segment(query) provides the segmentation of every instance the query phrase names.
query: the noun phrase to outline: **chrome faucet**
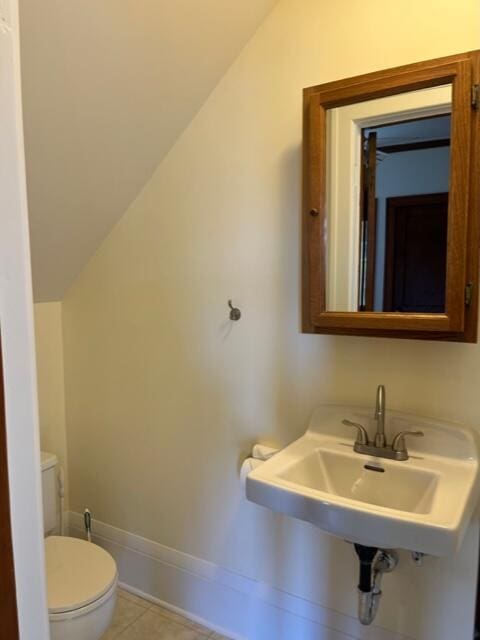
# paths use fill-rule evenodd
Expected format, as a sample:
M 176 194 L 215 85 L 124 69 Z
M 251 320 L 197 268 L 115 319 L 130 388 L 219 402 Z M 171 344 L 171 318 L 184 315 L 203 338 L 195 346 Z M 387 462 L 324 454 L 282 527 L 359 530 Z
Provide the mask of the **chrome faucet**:
M 376 447 L 380 447 L 382 448 L 386 446 L 385 429 L 385 421 L 386 399 L 386 394 L 384 385 L 379 385 L 377 389 L 375 415 L 375 419 L 377 422 L 377 429 L 374 441 Z
M 391 445 L 387 444 L 385 432 L 386 394 L 384 385 L 379 385 L 377 389 L 376 404 L 374 418 L 377 423 L 377 430 L 373 441 L 370 441 L 369 434 L 363 425 L 346 419 L 342 420 L 343 424 L 357 429 L 357 437 L 354 444 L 354 451 L 358 453 L 368 455 L 402 461 L 408 460 L 409 457 L 405 441 L 405 436 L 421 437 L 425 434 L 421 431 L 404 431 L 400 432 L 394 437 Z

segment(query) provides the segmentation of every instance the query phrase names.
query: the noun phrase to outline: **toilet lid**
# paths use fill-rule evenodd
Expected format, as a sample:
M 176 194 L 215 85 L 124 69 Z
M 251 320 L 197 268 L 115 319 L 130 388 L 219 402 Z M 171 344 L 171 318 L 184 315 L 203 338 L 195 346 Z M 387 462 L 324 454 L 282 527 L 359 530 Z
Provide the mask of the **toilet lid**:
M 79 539 L 68 537 L 52 536 L 45 539 L 48 606 L 50 613 L 59 613 L 71 611 L 85 606 L 95 601 L 107 592 L 116 580 L 117 572 L 115 561 L 106 551 L 94 544 Z

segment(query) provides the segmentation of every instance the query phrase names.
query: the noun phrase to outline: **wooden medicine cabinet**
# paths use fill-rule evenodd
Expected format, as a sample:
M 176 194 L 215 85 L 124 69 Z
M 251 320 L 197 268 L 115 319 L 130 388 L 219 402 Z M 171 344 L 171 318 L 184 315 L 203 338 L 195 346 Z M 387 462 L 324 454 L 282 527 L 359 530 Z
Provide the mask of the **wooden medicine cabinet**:
M 480 199 L 480 52 L 468 52 L 310 87 L 304 90 L 303 331 L 309 333 L 336 334 L 477 342 L 479 205 Z

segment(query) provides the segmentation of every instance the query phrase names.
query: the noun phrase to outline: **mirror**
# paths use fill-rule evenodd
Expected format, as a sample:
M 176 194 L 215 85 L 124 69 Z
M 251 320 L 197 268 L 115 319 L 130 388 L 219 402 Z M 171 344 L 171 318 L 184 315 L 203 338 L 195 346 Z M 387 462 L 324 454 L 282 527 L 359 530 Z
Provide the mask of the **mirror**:
M 327 112 L 327 275 L 327 311 L 381 311 L 445 313 L 448 191 L 450 166 L 451 85 L 447 85 L 332 109 Z
M 303 331 L 308 332 L 371 335 L 468 341 L 476 341 L 477 324 L 479 165 L 476 149 L 480 138 L 476 81 L 480 82 L 479 52 L 471 52 L 311 87 L 304 91 L 303 310 Z

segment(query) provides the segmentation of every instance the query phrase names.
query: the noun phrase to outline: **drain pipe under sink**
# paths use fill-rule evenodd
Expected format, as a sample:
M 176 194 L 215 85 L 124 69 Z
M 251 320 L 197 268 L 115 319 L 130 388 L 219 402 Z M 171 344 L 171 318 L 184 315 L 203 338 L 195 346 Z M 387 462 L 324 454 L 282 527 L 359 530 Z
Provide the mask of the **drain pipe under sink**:
M 376 617 L 382 593 L 381 588 L 381 581 L 384 573 L 388 573 L 394 570 L 398 563 L 398 554 L 392 550 L 384 550 L 373 547 L 353 544 L 360 561 L 360 571 L 358 589 L 358 618 L 363 625 L 370 625 Z

